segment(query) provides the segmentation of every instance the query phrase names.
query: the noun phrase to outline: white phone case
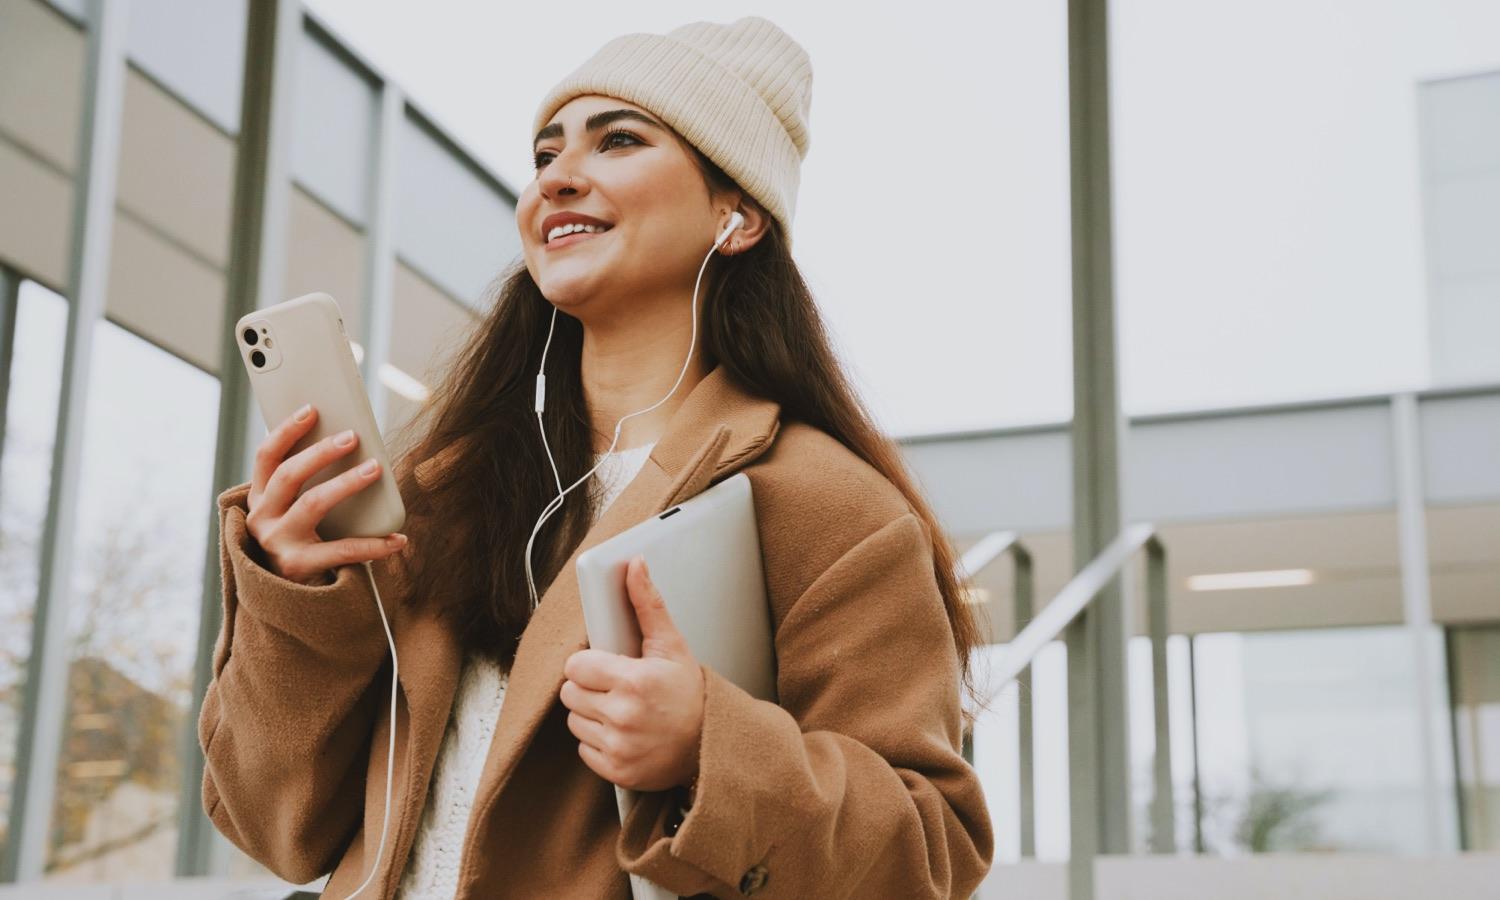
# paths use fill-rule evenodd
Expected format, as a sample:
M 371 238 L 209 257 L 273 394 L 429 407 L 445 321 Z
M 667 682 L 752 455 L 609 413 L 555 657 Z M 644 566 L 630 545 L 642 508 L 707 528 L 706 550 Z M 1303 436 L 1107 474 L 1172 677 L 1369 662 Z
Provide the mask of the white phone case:
M 399 530 L 405 521 L 405 507 L 391 470 L 390 461 L 344 328 L 338 304 L 327 294 L 318 291 L 247 314 L 235 324 L 236 342 L 268 431 L 283 422 L 304 404 L 312 404 L 319 414 L 315 426 L 289 449 L 287 458 L 326 437 L 351 428 L 360 436 L 355 448 L 316 473 L 302 485 L 302 493 L 373 457 L 381 464 L 381 477 L 332 507 L 316 527 L 325 542 L 350 537 L 381 537 Z

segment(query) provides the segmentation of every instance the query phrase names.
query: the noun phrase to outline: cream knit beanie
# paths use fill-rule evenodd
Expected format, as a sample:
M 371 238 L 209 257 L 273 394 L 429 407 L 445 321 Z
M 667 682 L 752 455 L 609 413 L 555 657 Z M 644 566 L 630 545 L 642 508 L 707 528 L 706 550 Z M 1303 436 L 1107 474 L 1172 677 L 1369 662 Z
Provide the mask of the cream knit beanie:
M 780 222 L 789 244 L 802 161 L 808 152 L 812 73 L 809 55 L 788 35 L 768 19 L 749 15 L 728 25 L 697 21 L 664 34 L 632 33 L 611 40 L 549 92 L 538 107 L 533 130 L 540 130 L 565 103 L 579 95 L 598 94 L 622 99 L 653 112 L 728 174 Z

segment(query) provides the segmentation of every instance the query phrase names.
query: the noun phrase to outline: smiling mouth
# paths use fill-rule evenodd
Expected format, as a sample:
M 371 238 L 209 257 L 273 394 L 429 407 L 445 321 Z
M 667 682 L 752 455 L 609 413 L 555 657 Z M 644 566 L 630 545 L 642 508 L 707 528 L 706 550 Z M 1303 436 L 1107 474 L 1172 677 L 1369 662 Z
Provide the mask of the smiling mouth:
M 563 248 L 585 240 L 602 236 L 612 229 L 607 229 L 602 232 L 592 233 L 584 231 L 574 232 L 551 240 L 544 244 L 544 249 L 549 250 Z

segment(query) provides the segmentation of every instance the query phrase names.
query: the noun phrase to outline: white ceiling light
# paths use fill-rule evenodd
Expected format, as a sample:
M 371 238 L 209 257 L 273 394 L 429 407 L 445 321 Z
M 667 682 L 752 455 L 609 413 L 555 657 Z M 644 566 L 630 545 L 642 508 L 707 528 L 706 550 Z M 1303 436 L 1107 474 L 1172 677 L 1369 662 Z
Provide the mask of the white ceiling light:
M 381 382 L 389 389 L 410 401 L 418 403 L 425 402 L 429 394 L 429 389 L 418 380 L 402 370 L 390 364 L 382 364 L 379 375 Z
M 1296 586 L 1311 584 L 1314 580 L 1314 573 L 1308 569 L 1284 569 L 1210 574 L 1189 576 L 1187 580 L 1187 589 L 1195 591 L 1228 590 Z

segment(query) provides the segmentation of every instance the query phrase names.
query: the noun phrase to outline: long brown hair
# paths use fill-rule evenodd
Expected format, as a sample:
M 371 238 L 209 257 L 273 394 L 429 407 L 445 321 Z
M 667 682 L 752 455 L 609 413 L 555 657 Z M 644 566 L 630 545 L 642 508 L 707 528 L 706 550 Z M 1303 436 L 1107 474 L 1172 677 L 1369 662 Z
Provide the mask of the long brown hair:
M 444 613 L 464 649 L 489 656 L 508 670 L 531 612 L 522 551 L 542 510 L 556 494 L 553 471 L 540 442 L 533 404 L 534 382 L 553 309 L 520 260 L 495 279 L 489 314 L 470 334 L 418 415 L 402 428 L 393 444 L 410 446 L 395 468 L 406 501 L 413 552 L 413 602 L 451 597 Z M 880 472 L 901 491 L 921 519 L 931 543 L 935 578 L 946 608 L 967 692 L 982 707 L 970 670 L 971 650 L 982 642 L 979 625 L 953 570 L 957 554 L 905 467 L 896 444 L 877 429 L 838 362 L 811 293 L 789 251 L 778 221 L 769 217 L 767 231 L 751 249 L 729 256 L 715 254 L 705 278 L 698 330 L 705 372 L 718 364 L 745 392 L 779 403 L 784 421 L 800 421 L 827 433 Z M 580 376 L 583 329 L 578 319 L 560 311 L 548 359 L 545 421 L 550 447 L 566 486 L 593 465 L 594 440 Z M 571 492 L 537 536 L 532 563 L 537 592 L 542 595 L 590 528 L 597 500 L 584 484 Z M 710 191 L 722 194 L 740 189 L 717 165 L 679 137 L 696 162 Z M 458 442 L 443 475 L 423 489 L 415 484 L 412 468 Z M 440 532 L 423 527 L 428 521 L 441 521 Z

